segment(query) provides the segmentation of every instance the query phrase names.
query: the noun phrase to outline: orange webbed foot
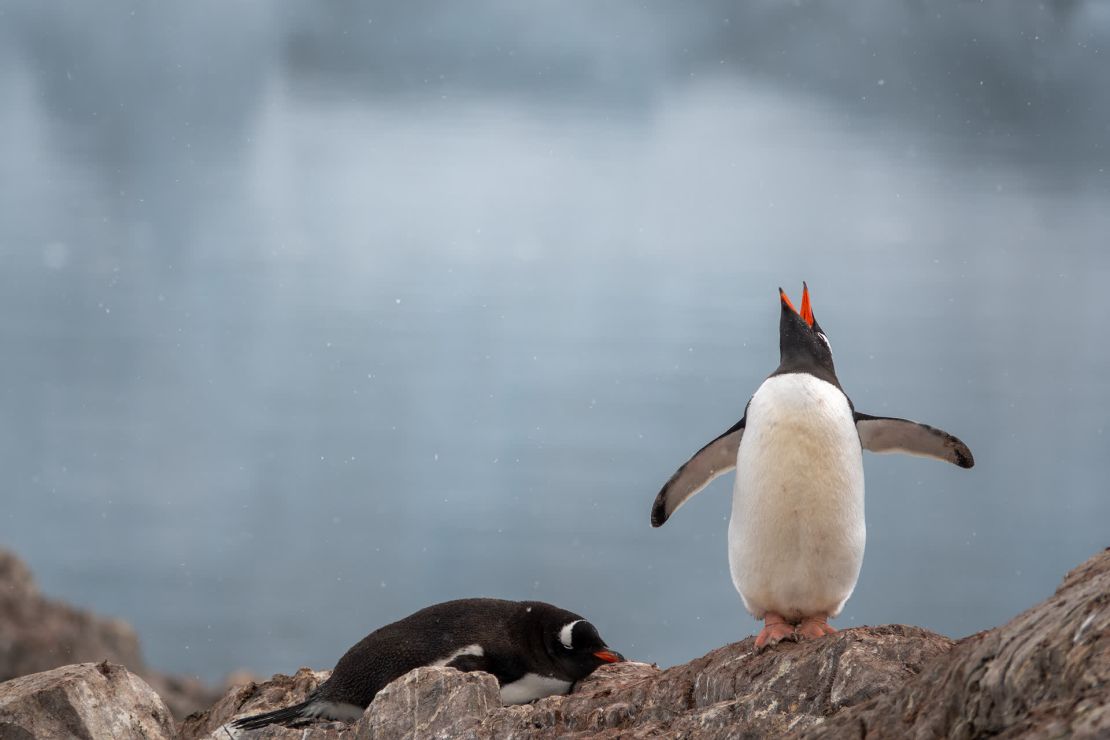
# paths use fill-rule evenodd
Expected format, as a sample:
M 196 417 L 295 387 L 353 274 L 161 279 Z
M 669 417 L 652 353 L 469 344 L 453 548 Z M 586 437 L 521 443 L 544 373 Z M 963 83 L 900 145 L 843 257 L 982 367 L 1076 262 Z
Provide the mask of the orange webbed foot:
M 755 649 L 760 650 L 772 646 L 785 639 L 796 639 L 794 626 L 790 624 L 780 615 L 768 612 L 764 618 L 764 626 L 756 638 Z
M 803 618 L 796 628 L 795 632 L 799 639 L 814 639 L 835 633 L 837 630 L 827 623 L 827 616 L 811 616 Z

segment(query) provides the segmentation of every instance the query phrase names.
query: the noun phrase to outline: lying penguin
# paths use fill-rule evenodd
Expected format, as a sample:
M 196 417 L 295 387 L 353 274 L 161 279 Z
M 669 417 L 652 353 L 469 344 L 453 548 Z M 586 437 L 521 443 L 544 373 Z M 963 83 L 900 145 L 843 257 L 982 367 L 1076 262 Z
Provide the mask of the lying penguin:
M 235 720 L 231 725 L 238 729 L 256 729 L 272 723 L 285 723 L 300 719 L 318 718 L 351 721 L 359 719 L 376 694 L 393 680 L 420 666 L 447 666 L 463 671 L 486 671 L 498 679 L 503 704 L 521 704 L 551 695 L 567 693 L 575 683 L 603 664 L 624 661 L 623 657 L 606 646 L 595 627 L 581 616 L 543 602 L 473 598 L 435 604 L 367 635 L 340 658 L 330 677 L 300 704 Z
M 855 587 L 862 563 L 865 543 L 863 449 L 878 452 L 900 452 L 931 457 L 971 469 L 974 463 L 970 449 L 957 438 L 939 429 L 904 419 L 873 416 L 857 412 L 841 387 L 835 373 L 829 340 L 813 315 L 808 289 L 804 283 L 801 311 L 797 311 L 780 287 L 780 365 L 753 394 L 740 421 L 701 449 L 674 474 L 657 495 L 651 513 L 651 524 L 659 528 L 681 505 L 719 475 L 737 469 L 728 539 L 731 576 L 747 610 L 765 623 L 755 642 L 758 649 L 786 638 L 812 638 L 835 632 L 827 620 L 838 615 Z

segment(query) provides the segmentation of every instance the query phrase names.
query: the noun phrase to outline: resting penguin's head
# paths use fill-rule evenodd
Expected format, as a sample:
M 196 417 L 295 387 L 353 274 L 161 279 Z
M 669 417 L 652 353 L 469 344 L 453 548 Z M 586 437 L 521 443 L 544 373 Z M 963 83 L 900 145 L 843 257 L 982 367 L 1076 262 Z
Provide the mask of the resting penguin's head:
M 591 623 L 578 615 L 545 604 L 543 609 L 536 603 L 531 613 L 535 617 L 537 625 L 542 632 L 545 650 L 552 661 L 569 680 L 576 681 L 586 677 L 602 664 L 620 662 L 624 660 L 623 656 L 609 648 Z
M 808 287 L 803 281 L 803 293 L 801 311 L 796 310 L 785 292 L 779 287 L 781 305 L 780 328 L 780 366 L 777 373 L 792 372 L 803 370 L 816 374 L 832 376 L 827 379 L 836 384 L 835 374 L 830 343 L 814 316 L 808 291 Z

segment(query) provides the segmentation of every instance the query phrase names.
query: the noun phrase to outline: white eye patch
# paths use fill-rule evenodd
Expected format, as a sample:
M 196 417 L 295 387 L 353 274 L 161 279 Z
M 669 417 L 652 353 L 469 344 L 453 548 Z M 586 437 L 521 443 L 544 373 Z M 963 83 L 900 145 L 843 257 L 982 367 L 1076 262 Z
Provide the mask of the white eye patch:
M 571 622 L 565 625 L 559 632 L 559 638 L 562 645 L 569 650 L 569 649 L 573 649 L 572 636 L 574 626 L 580 622 L 585 621 L 580 619 Z
M 823 341 L 831 352 L 831 342 L 823 332 L 816 332 L 817 336 Z

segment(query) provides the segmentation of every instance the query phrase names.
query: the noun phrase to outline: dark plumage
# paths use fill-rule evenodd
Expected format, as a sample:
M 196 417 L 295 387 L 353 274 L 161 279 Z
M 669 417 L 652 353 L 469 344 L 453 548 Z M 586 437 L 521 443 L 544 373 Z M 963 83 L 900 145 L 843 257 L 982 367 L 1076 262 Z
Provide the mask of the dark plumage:
M 330 678 L 301 704 L 233 721 L 235 728 L 249 729 L 311 717 L 356 720 L 378 692 L 390 682 L 419 666 L 444 665 L 466 671 L 480 670 L 491 673 L 499 680 L 503 703 L 522 703 L 556 693 L 564 693 L 603 663 L 624 660 L 619 654 L 609 650 L 592 624 L 576 614 L 543 602 L 473 598 L 435 604 L 369 634 L 340 657 Z

